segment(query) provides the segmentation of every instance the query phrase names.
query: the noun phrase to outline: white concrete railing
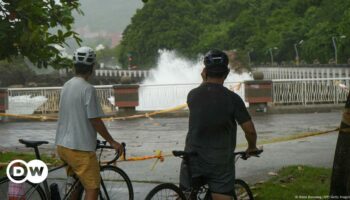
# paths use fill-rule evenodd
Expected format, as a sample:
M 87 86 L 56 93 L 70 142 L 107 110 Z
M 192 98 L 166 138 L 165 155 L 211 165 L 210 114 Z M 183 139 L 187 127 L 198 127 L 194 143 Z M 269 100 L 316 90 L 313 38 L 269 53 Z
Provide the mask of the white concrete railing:
M 123 76 L 135 78 L 144 78 L 149 76 L 150 72 L 149 70 L 112 70 L 96 69 L 98 70 L 94 70 L 95 74 L 95 76 L 100 77 L 123 77 Z M 59 74 L 62 76 L 66 75 L 67 70 L 62 68 L 60 71 L 59 69 Z M 71 69 L 70 69 L 67 71 L 71 71 Z
M 350 78 L 334 78 L 330 79 L 326 78 L 319 79 L 305 79 L 277 80 L 273 80 L 273 103 L 276 105 L 302 105 L 327 103 L 330 104 L 337 104 L 345 102 L 347 98 L 349 91 L 340 87 L 338 83 L 346 84 L 344 85 L 349 86 Z
M 257 68 L 253 68 L 254 71 L 259 71 L 263 73 L 264 75 L 264 79 L 268 80 L 281 79 L 310 79 L 331 78 L 335 78 L 350 77 L 350 68 L 338 67 L 331 68 L 319 67 L 315 68 L 297 67 L 259 67 Z
M 186 103 L 187 99 L 187 95 L 189 91 L 198 86 L 201 83 L 193 83 L 191 84 L 172 84 L 152 85 L 148 85 L 144 84 L 140 86 L 139 91 L 139 106 L 135 109 L 140 110 L 159 110 L 171 108 L 182 104 Z M 235 90 L 236 93 L 241 96 L 242 99 L 244 99 L 244 86 L 239 82 L 231 82 L 229 83 L 225 83 L 225 86 L 231 90 Z
M 199 85 L 199 83 L 195 83 L 193 84 L 179 84 L 157 85 L 140 85 L 139 92 L 139 105 L 136 109 L 141 111 L 158 110 L 170 108 L 186 103 L 186 98 L 189 91 Z M 9 97 L 24 96 L 30 96 L 31 98 L 40 97 L 44 97 L 47 99 L 43 105 L 36 109 L 33 109 L 37 112 L 43 113 L 58 112 L 61 87 L 45 87 L 41 88 L 9 88 Z M 104 86 L 95 86 L 102 107 L 105 113 L 112 112 L 116 110 L 114 106 L 113 107 L 114 100 L 109 100 L 109 98 L 114 96 L 112 85 L 106 85 Z M 244 93 L 243 84 L 237 83 L 225 83 L 226 87 L 232 90 L 236 88 L 238 94 L 244 99 Z M 37 103 L 35 99 L 31 100 L 27 98 L 25 101 L 20 102 L 22 107 L 34 107 Z M 11 107 L 11 101 L 10 104 L 10 111 L 14 114 L 21 113 L 15 110 L 17 109 Z
M 342 83 L 348 86 L 350 85 L 350 78 L 334 78 L 330 79 L 324 78 L 322 79 L 302 79 L 280 80 L 273 80 L 273 103 L 276 105 L 300 105 L 328 103 L 329 104 L 337 104 L 345 102 L 349 91 L 339 87 L 339 83 Z M 141 111 L 158 110 L 170 108 L 185 103 L 188 92 L 199 85 L 199 83 L 195 83 L 191 84 L 179 84 L 157 85 L 141 85 L 139 89 L 139 105 L 136 109 Z M 57 112 L 59 107 L 59 100 L 61 87 L 45 87 L 43 88 L 9 88 L 9 97 L 22 96 L 39 97 L 41 96 L 47 98 L 44 104 L 35 110 L 42 113 Z M 109 98 L 114 96 L 112 85 L 106 85 L 104 86 L 95 86 L 97 90 L 97 94 L 100 100 L 103 109 L 106 113 L 115 111 L 115 107 L 113 106 L 114 100 L 109 100 Z M 225 86 L 231 90 L 233 90 L 244 99 L 244 84 L 237 82 L 235 83 L 225 83 Z M 33 107 L 34 103 L 30 101 L 24 101 L 22 107 Z M 15 109 L 17 108 L 11 108 L 8 110 Z
M 59 108 L 59 102 L 61 87 L 43 87 L 41 88 L 8 88 L 9 97 L 29 96 L 24 103 L 20 102 L 25 105 L 20 107 L 31 107 L 36 106 L 36 102 L 35 97 L 44 97 L 48 99 L 35 111 L 43 114 L 53 112 L 58 112 Z M 114 95 L 112 85 L 107 85 L 103 86 L 95 86 L 100 102 L 102 107 L 105 112 L 111 112 L 116 110 L 109 101 L 108 98 Z M 9 102 L 9 112 L 13 113 L 17 113 L 16 109 L 18 110 L 19 108 L 12 108 L 11 105 L 16 105 Z M 10 112 L 14 110 L 16 112 Z
M 100 77 L 123 77 L 121 76 L 133 77 L 137 78 L 138 77 L 142 78 L 150 76 L 149 75 L 149 71 L 147 70 L 95 70 L 95 76 Z

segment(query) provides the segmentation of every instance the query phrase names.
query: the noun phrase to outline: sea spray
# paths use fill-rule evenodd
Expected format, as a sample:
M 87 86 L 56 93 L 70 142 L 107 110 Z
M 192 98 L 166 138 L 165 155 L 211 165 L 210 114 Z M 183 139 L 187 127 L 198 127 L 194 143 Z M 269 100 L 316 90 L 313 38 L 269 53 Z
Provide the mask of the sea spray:
M 193 61 L 179 56 L 174 51 L 160 50 L 157 64 L 155 68 L 151 70 L 150 75 L 141 85 L 139 89 L 139 106 L 135 109 L 140 110 L 159 110 L 171 108 L 186 103 L 186 98 L 189 91 L 199 85 L 203 81 L 200 74 L 204 66 L 203 63 L 203 56 L 199 56 L 197 60 Z M 234 91 L 243 98 L 244 96 L 244 92 L 241 86 L 240 82 L 252 79 L 248 73 L 237 74 L 231 71 L 225 82 L 225 86 Z
M 202 79 L 200 75 L 201 72 L 204 67 L 203 60 L 203 56 L 198 56 L 197 60 L 192 61 L 188 59 L 178 56 L 175 51 L 163 50 L 159 50 L 159 56 L 156 67 L 152 69 L 148 78 L 144 80 L 143 84 L 149 84 L 153 85 L 164 84 L 184 84 L 201 83 Z M 247 72 L 240 74 L 235 73 L 231 70 L 225 82 L 240 82 L 246 80 L 251 80 L 251 77 Z

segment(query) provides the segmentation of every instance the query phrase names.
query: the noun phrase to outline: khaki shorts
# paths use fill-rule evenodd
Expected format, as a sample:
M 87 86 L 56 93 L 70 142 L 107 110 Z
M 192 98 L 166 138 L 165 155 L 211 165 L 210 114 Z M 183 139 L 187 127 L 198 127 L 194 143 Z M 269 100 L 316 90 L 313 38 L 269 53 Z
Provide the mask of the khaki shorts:
M 57 146 L 57 150 L 58 154 L 62 161 L 68 164 L 67 169 L 67 175 L 70 176 L 77 175 L 77 176 L 85 189 L 98 189 L 100 186 L 100 173 L 99 164 L 97 160 L 96 154 L 95 152 L 75 150 L 60 146 Z

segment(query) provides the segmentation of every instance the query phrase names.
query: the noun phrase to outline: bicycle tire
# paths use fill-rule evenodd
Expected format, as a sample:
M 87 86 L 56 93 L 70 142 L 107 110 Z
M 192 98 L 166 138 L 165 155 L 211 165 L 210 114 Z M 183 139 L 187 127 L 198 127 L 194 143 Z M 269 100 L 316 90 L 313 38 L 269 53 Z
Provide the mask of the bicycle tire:
M 173 199 L 180 200 L 186 200 L 186 198 L 185 196 L 179 187 L 171 183 L 165 183 L 158 185 L 149 192 L 146 197 L 145 200 L 156 200 L 154 199 L 160 200 L 158 199 L 165 200 L 169 200 Z M 164 193 L 167 196 L 163 196 Z M 168 192 L 165 191 L 169 190 L 168 191 Z
M 27 189 L 24 189 L 25 191 L 26 196 L 25 197 L 26 200 L 45 200 L 47 199 L 45 193 L 39 184 L 35 184 L 28 181 L 25 182 L 26 186 L 23 186 Z M 10 181 L 7 177 L 5 177 L 0 179 L 0 197 L 3 197 L 8 198 L 8 189 Z M 29 195 L 31 196 L 27 196 L 27 195 Z
M 236 179 L 235 181 L 235 185 L 234 187 L 236 195 L 237 200 L 254 200 L 254 197 L 252 191 L 250 189 L 248 184 L 244 181 L 240 179 Z
M 133 187 L 130 179 L 125 172 L 121 169 L 115 166 L 111 166 L 107 165 L 108 166 L 102 166 L 100 169 L 101 178 L 102 178 L 104 185 L 105 183 L 105 188 L 102 186 L 100 186 L 100 190 L 99 197 L 100 200 L 104 200 L 108 199 L 106 193 L 107 193 L 110 200 L 119 199 L 128 200 L 133 200 L 134 198 Z M 80 199 L 84 199 L 84 191 L 83 189 L 80 195 Z

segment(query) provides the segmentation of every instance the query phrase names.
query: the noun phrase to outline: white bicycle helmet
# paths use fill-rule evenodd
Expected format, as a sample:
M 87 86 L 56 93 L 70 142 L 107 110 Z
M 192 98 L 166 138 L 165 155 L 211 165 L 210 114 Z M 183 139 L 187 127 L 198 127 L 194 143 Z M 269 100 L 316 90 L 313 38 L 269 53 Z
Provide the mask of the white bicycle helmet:
M 77 49 L 76 50 L 74 53 L 73 58 L 74 64 L 78 64 L 79 63 L 87 65 L 91 65 L 95 63 L 96 61 L 96 55 L 92 48 L 84 46 Z

